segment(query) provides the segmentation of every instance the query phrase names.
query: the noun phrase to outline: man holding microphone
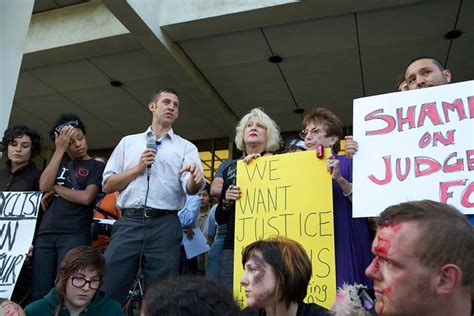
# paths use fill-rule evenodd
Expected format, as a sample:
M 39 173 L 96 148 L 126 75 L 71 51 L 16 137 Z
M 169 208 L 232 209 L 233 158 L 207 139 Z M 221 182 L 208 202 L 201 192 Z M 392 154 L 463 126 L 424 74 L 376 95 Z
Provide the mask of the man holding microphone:
M 123 138 L 114 150 L 104 171 L 103 180 L 103 188 L 106 193 L 120 191 L 116 204 L 122 211 L 122 218 L 115 223 L 112 232 L 112 240 L 104 255 L 107 261 L 107 267 L 103 288 L 108 295 L 123 304 L 141 265 L 143 267 L 145 288 L 167 278 L 178 275 L 182 231 L 177 212 L 184 206 L 186 194 L 194 195 L 198 193 L 205 183 L 200 160 L 197 149 L 193 144 L 177 135 L 173 132 L 172 125 L 179 113 L 179 96 L 174 89 L 161 89 L 154 93 L 148 105 L 149 109 L 152 114 L 152 123 L 146 132 L 127 136 Z

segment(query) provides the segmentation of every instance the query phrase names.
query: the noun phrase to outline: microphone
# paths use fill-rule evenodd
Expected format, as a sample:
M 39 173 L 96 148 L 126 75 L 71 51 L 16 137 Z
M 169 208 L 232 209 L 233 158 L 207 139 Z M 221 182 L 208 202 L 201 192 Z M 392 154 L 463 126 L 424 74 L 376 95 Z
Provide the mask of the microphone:
M 146 141 L 146 148 L 149 149 L 155 149 L 155 145 L 156 141 L 155 137 L 153 133 L 149 133 L 147 136 Z M 146 172 L 147 176 L 148 181 L 151 173 L 151 165 L 150 165 L 148 166 Z

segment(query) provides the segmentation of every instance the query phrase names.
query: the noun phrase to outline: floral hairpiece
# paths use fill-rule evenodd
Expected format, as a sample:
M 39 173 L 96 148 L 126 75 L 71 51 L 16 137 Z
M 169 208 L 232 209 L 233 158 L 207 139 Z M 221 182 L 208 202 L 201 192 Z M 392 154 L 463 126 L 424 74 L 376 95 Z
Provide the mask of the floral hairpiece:
M 335 315 L 340 316 L 360 316 L 371 315 L 369 311 L 374 307 L 374 302 L 365 290 L 367 287 L 360 284 L 348 284 L 344 283 L 337 291 L 336 297 L 336 301 L 330 311 Z

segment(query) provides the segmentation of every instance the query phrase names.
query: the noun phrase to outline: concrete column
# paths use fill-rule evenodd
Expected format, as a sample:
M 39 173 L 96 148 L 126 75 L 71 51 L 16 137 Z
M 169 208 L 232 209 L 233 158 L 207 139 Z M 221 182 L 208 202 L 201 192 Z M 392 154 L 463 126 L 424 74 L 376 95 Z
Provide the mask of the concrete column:
M 10 117 L 14 95 L 17 84 L 24 48 L 33 8 L 34 0 L 2 0 L 0 3 L 0 131 L 3 136 L 3 131 L 7 128 Z

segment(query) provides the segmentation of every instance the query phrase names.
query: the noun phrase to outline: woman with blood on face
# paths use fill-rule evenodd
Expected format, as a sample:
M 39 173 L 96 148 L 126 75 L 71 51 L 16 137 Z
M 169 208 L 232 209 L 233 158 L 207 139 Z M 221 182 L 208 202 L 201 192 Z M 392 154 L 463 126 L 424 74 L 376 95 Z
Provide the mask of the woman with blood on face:
M 236 134 L 235 139 L 236 147 L 243 152 L 243 160 L 247 163 L 254 159 L 258 159 L 258 157 L 271 155 L 279 149 L 282 142 L 279 128 L 275 122 L 266 114 L 260 109 L 254 108 L 241 119 L 236 127 Z M 241 195 L 240 188 L 235 186 L 236 176 L 236 167 L 237 161 L 233 160 L 226 168 L 223 172 L 223 177 L 221 181 L 223 185 L 215 215 L 216 222 L 220 225 L 227 224 L 227 230 L 220 261 L 220 272 L 219 281 L 230 290 L 232 290 L 233 274 L 233 260 L 235 224 L 235 201 L 239 199 Z
M 304 118 L 303 123 L 304 128 L 299 135 L 304 139 L 307 150 L 314 150 L 321 146 L 325 148 L 331 148 L 332 154 L 328 161 L 328 171 L 332 175 L 334 223 L 336 259 L 336 283 L 338 287 L 342 287 L 344 283 L 358 283 L 372 288 L 372 281 L 365 276 L 365 269 L 370 263 L 372 258 L 371 249 L 371 242 L 366 218 L 352 218 L 352 160 L 348 158 L 352 156 L 357 150 L 357 144 L 350 135 L 346 137 L 346 156 L 337 156 L 339 141 L 342 137 L 342 122 L 334 113 L 324 108 L 316 108 Z
M 33 259 L 32 295 L 34 300 L 42 298 L 54 285 L 54 281 L 61 261 L 67 251 L 79 245 L 90 245 L 91 241 L 90 231 L 91 227 L 93 204 L 97 195 L 100 191 L 104 164 L 93 159 L 89 156 L 87 143 L 85 135 L 85 126 L 77 115 L 73 113 L 64 113 L 58 119 L 49 133 L 56 147 L 50 162 L 42 174 L 40 180 L 40 189 L 44 194 L 42 201 L 42 205 L 45 210 L 38 232 L 37 238 L 34 246 Z M 62 163 L 63 158 L 66 153 L 72 161 Z
M 242 259 L 244 273 L 241 279 L 241 284 L 245 289 L 248 307 L 243 311 L 242 315 L 266 315 L 270 316 L 279 315 L 291 316 L 320 315 L 329 315 L 326 309 L 313 303 L 305 304 L 303 300 L 307 293 L 307 289 L 312 273 L 312 267 L 311 262 L 304 248 L 298 242 L 282 237 L 278 237 L 270 239 L 257 241 L 249 245 L 243 250 Z

